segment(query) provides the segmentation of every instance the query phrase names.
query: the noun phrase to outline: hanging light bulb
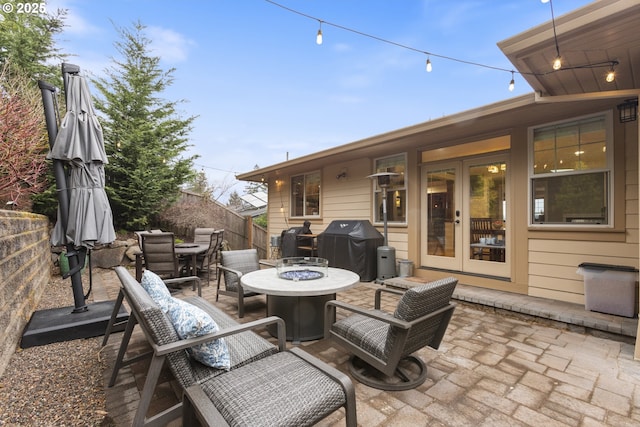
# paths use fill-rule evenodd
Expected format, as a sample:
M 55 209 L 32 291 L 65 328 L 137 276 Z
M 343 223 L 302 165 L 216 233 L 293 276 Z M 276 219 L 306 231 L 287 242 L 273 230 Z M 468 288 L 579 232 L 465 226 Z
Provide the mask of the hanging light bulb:
M 514 75 L 514 71 L 511 71 L 512 75 L 512 77 L 508 87 L 509 91 L 512 92 L 514 90 L 515 86 Z
M 426 70 L 427 72 L 431 72 L 432 70 L 432 64 L 429 58 L 428 58 L 426 62 Z
M 613 67 L 607 72 L 605 80 L 609 83 L 614 82 L 615 78 L 615 72 L 613 68 Z
M 553 69 L 555 70 L 559 70 L 562 66 L 561 56 L 560 58 L 559 54 L 555 59 L 553 63 Z
M 316 43 L 319 45 L 321 45 L 323 41 L 323 36 L 321 27 L 322 21 L 319 21 L 320 28 L 319 29 L 317 33 L 316 39 Z

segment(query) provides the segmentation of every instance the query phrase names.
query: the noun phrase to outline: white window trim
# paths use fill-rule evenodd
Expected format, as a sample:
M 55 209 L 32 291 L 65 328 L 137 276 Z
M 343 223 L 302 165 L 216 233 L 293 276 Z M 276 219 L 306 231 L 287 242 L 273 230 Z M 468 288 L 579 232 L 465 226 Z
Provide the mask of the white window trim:
M 309 172 L 301 173 L 290 175 L 289 180 L 289 192 L 290 206 L 289 210 L 290 218 L 321 218 L 322 202 L 322 175 L 321 170 L 315 170 Z M 305 191 L 303 202 L 306 202 L 306 176 L 317 173 L 320 177 L 319 191 L 318 200 L 319 206 L 317 215 L 303 214 L 305 215 L 294 215 L 292 211 L 295 204 L 291 193 L 292 189 L 292 182 L 293 178 L 301 176 L 305 177 L 305 183 L 304 187 Z
M 527 187 L 528 191 L 527 196 L 527 219 L 528 227 L 543 229 L 562 229 L 564 230 L 577 228 L 606 229 L 610 229 L 614 228 L 614 206 L 615 202 L 614 197 L 614 139 L 613 116 L 611 110 L 575 117 L 569 119 L 539 124 L 528 128 L 528 170 Z M 609 174 L 607 194 L 608 198 L 607 203 L 609 224 L 569 223 L 536 223 L 532 221 L 532 213 L 534 201 L 532 197 L 532 183 L 534 179 L 552 176 L 554 174 L 534 174 L 534 146 L 533 142 L 534 130 L 537 129 L 562 124 L 569 123 L 591 118 L 604 116 L 607 145 L 607 152 L 606 159 L 608 168 L 594 169 L 587 171 L 571 173 L 563 173 L 563 175 L 581 175 L 587 173 L 608 172 Z
M 405 221 L 387 221 L 387 226 L 406 226 L 408 223 L 408 175 L 409 175 L 407 159 L 407 152 L 397 153 L 385 156 L 378 157 L 373 159 L 372 168 L 375 174 L 377 172 L 376 165 L 377 161 L 402 155 L 405 167 L 404 178 L 404 186 L 398 189 L 404 190 L 406 197 L 404 209 L 404 213 Z M 384 220 L 376 221 L 376 208 L 375 204 L 376 200 L 376 194 L 380 192 L 377 184 L 377 180 L 372 179 L 373 196 L 371 202 L 373 225 L 378 226 L 384 226 Z

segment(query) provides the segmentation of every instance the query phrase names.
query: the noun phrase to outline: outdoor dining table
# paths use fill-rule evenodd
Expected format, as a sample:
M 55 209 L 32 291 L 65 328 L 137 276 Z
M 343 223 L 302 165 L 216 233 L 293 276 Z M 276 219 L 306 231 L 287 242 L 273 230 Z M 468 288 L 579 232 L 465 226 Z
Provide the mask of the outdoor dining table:
M 324 307 L 326 302 L 336 298 L 336 293 L 351 288 L 360 282 L 359 274 L 344 269 L 329 267 L 326 275 L 320 278 L 312 280 L 301 280 L 295 281 L 279 277 L 277 268 L 270 268 L 253 271 L 243 275 L 241 281 L 243 288 L 248 290 L 266 295 L 267 301 L 266 316 L 278 316 L 284 320 L 286 327 L 286 339 L 295 343 L 319 339 L 324 336 Z M 275 330 L 270 330 L 271 335 L 275 335 Z
M 174 246 L 175 250 L 175 254 L 180 258 L 184 258 L 188 266 L 189 262 L 191 265 L 191 272 L 187 275 L 196 275 L 197 271 L 197 257 L 198 255 L 206 253 L 209 247 L 209 243 L 179 243 Z

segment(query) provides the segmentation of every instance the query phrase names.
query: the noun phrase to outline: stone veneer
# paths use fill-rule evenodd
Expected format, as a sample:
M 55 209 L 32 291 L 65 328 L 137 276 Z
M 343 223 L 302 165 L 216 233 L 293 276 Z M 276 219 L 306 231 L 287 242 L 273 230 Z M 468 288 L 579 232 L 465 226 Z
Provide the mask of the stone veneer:
M 0 210 L 0 378 L 3 373 L 20 341 L 24 328 L 36 307 L 51 277 L 51 257 L 48 219 L 44 216 L 25 212 Z

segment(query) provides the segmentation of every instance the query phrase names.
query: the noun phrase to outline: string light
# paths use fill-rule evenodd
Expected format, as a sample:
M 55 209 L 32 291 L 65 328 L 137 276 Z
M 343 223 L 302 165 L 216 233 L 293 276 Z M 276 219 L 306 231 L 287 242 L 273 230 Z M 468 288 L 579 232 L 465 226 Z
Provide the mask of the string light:
M 298 15 L 318 21 L 320 25 L 316 39 L 316 44 L 322 44 L 322 24 L 330 25 L 337 28 L 385 43 L 409 50 L 427 55 L 426 68 L 427 73 L 432 71 L 432 65 L 430 60 L 430 56 L 448 60 L 455 62 L 499 71 L 509 72 L 513 75 L 508 89 L 512 91 L 515 86 L 514 76 L 516 72 L 521 75 L 529 75 L 538 77 L 542 77 L 557 71 L 579 69 L 587 68 L 591 69 L 600 67 L 609 66 L 610 70 L 606 76 L 607 82 L 612 82 L 615 78 L 614 66 L 619 65 L 618 61 L 614 60 L 567 67 L 563 67 L 558 44 L 552 0 L 541 0 L 542 3 L 550 3 L 555 46 L 557 54 L 552 65 L 553 69 L 552 71 L 540 73 L 530 72 L 520 72 L 512 70 L 480 63 L 465 60 L 422 50 L 369 34 L 350 28 L 323 20 L 290 8 L 280 4 L 272 0 L 265 0 L 266 2 Z
M 316 43 L 319 45 L 321 45 L 323 41 L 322 26 L 322 21 L 320 20 L 318 20 L 319 24 L 319 27 L 316 38 Z
M 615 71 L 613 66 L 613 64 L 607 73 L 605 78 L 606 82 L 610 83 L 614 82 L 615 78 Z
M 555 21 L 553 6 L 552 0 L 548 0 L 545 2 L 544 0 L 543 3 L 549 2 L 550 6 L 553 32 L 554 37 L 554 41 L 556 49 L 556 56 L 552 64 L 552 68 L 556 71 L 562 69 L 562 62 L 559 50 L 559 47 L 557 37 Z

